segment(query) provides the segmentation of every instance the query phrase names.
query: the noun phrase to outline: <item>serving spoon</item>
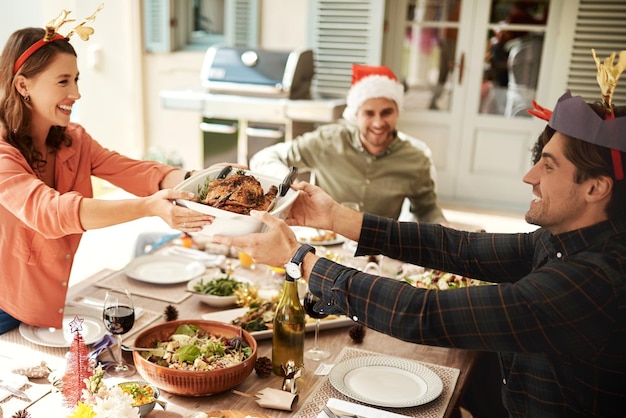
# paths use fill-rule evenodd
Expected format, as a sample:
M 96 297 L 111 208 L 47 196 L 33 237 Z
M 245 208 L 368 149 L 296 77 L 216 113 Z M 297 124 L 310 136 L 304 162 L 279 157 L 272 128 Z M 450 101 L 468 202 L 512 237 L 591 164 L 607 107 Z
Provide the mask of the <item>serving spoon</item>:
M 149 348 L 137 347 L 133 347 L 125 345 L 122 344 L 121 346 L 122 350 L 131 352 L 134 351 L 160 351 L 164 349 L 162 348 Z

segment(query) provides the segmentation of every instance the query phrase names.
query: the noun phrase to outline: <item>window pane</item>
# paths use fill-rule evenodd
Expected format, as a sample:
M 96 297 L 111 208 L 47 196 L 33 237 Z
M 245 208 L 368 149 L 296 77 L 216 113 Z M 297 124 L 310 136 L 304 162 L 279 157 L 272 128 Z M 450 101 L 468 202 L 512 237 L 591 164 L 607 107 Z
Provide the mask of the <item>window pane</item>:
M 460 8 L 462 0 L 414 0 L 409 2 L 405 35 L 402 75 L 407 87 L 407 91 L 404 104 L 406 109 L 420 109 L 449 110 L 453 91 L 453 84 L 451 80 L 456 52 Z
M 214 44 L 224 42 L 224 0 L 193 0 L 192 21 L 192 28 L 190 36 L 190 44 L 199 44 L 207 47 Z
M 499 114 L 508 117 L 530 117 L 526 111 L 534 98 L 538 80 L 545 27 L 548 14 L 549 0 L 520 1 L 506 0 L 493 0 L 491 9 L 489 31 L 486 38 L 485 67 L 481 89 L 480 113 Z

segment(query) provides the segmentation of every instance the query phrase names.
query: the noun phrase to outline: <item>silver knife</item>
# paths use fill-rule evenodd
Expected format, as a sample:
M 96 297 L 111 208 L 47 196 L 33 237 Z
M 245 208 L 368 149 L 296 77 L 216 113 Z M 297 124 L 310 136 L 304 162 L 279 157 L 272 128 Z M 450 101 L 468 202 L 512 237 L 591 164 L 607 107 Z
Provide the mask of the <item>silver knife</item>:
M 0 384 L 0 388 L 9 392 L 15 396 L 28 402 L 31 402 L 31 400 L 25 392 L 21 390 L 17 389 L 5 384 Z

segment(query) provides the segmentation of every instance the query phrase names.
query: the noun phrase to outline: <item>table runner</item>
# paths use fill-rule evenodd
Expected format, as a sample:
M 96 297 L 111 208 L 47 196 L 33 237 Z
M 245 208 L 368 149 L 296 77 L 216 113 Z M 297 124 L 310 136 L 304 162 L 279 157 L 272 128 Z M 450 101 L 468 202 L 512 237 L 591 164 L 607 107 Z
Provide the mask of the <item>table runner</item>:
M 156 284 L 144 282 L 130 278 L 120 271 L 116 271 L 105 278 L 95 283 L 96 286 L 109 289 L 114 288 L 127 288 L 131 293 L 131 295 L 135 295 L 171 303 L 178 304 L 184 301 L 192 295 L 186 290 L 187 282 L 168 285 Z
M 430 363 L 418 362 L 434 371 L 441 379 L 443 383 L 443 389 L 442 393 L 438 398 L 431 402 L 423 405 L 405 408 L 397 408 L 375 407 L 377 408 L 408 416 L 430 418 L 440 418 L 444 416 L 449 403 L 460 372 L 459 369 L 448 367 Z M 323 407 L 330 397 L 361 404 L 367 405 L 346 396 L 334 388 L 327 375 L 318 385 L 302 407 L 297 412 L 295 416 L 301 418 L 316 418 Z M 374 355 L 384 355 L 379 353 L 348 347 L 345 346 L 337 358 L 336 363 L 353 358 Z

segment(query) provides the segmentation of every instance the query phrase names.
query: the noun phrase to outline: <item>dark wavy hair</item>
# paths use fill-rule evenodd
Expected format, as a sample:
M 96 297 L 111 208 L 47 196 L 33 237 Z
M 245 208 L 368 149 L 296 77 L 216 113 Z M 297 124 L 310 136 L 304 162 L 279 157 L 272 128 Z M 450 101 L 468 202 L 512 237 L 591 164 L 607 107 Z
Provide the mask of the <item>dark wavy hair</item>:
M 58 54 L 65 53 L 77 56 L 76 52 L 69 42 L 62 40 L 50 42 L 38 50 L 27 59 L 15 75 L 13 73 L 15 62 L 26 49 L 44 37 L 45 30 L 41 28 L 24 28 L 13 33 L 7 41 L 0 57 L 0 127 L 8 143 L 18 149 L 36 173 L 40 173 L 44 170 L 46 163 L 42 155 L 36 148 L 32 138 L 29 134 L 32 120 L 32 110 L 29 102 L 25 101 L 16 89 L 14 82 L 16 75 L 22 75 L 27 78 L 31 78 L 44 71 Z M 71 139 L 65 132 L 65 128 L 60 126 L 52 126 L 46 139 L 46 144 L 54 154 L 62 144 L 71 146 Z
M 610 200 L 606 209 L 608 218 L 614 220 L 626 220 L 626 179 L 616 180 L 614 173 L 611 152 L 610 148 L 597 145 L 571 137 L 566 136 L 567 140 L 564 151 L 564 156 L 576 166 L 574 182 L 578 184 L 588 179 L 603 176 L 613 179 L 613 186 Z M 543 147 L 547 144 L 556 131 L 547 125 L 544 130 L 539 136 L 532 149 L 532 163 L 535 164 L 540 160 Z M 604 108 L 600 102 L 587 104 L 599 115 L 604 118 L 605 113 Z M 615 111 L 615 117 L 626 117 L 626 107 L 617 107 Z M 622 168 L 626 174 L 626 153 L 621 152 Z

